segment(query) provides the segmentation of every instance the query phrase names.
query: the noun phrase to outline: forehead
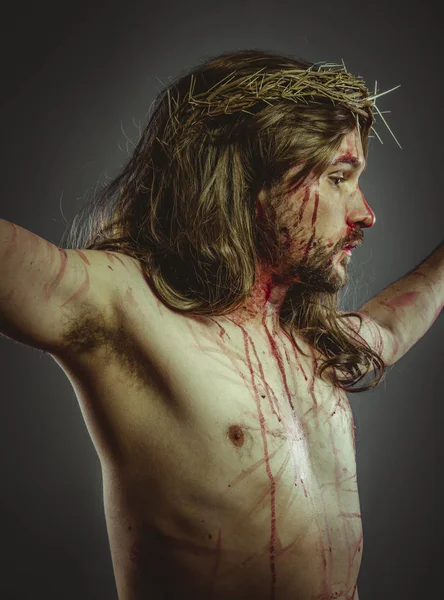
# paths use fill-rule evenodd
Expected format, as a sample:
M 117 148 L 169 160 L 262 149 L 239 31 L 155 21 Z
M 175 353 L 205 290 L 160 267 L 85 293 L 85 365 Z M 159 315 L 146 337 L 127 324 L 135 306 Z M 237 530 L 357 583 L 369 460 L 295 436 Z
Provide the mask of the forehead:
M 356 168 L 361 168 L 365 169 L 366 164 L 359 132 L 357 129 L 355 129 L 344 136 L 338 149 L 332 155 L 331 165 L 344 164 L 348 164 Z
M 340 145 L 338 149 L 332 153 L 330 161 L 326 168 L 326 170 L 331 168 L 334 165 L 348 165 L 357 170 L 362 168 L 362 172 L 366 168 L 366 164 L 359 132 L 356 128 L 343 137 Z M 305 162 L 300 162 L 291 167 L 284 176 L 284 182 L 286 182 L 303 169 Z
M 361 139 L 360 134 L 357 128 L 356 128 L 351 131 L 343 136 L 340 147 L 339 146 L 339 151 L 347 150 L 351 152 L 354 151 L 362 156 L 363 152 Z

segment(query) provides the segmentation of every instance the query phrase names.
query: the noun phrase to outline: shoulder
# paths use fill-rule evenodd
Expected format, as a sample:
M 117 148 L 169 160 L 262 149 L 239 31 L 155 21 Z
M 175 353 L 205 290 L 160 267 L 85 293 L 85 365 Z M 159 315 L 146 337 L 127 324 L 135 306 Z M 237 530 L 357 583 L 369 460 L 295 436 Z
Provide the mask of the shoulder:
M 95 349 L 115 342 L 124 317 L 129 311 L 133 299 L 137 295 L 136 291 L 146 284 L 140 263 L 132 257 L 115 251 L 87 250 L 71 250 L 82 257 L 88 272 L 90 286 L 96 289 L 93 300 L 86 304 L 72 315 L 65 330 L 63 343 L 57 353 L 62 354 L 67 352 L 76 354 L 87 353 Z
M 382 358 L 387 366 L 391 365 L 396 361 L 397 353 L 397 342 L 391 330 L 375 319 L 366 311 L 358 310 L 360 311 L 339 311 L 341 321 L 349 326 L 344 328 L 350 336 L 351 335 L 355 341 L 367 344 L 373 350 Z

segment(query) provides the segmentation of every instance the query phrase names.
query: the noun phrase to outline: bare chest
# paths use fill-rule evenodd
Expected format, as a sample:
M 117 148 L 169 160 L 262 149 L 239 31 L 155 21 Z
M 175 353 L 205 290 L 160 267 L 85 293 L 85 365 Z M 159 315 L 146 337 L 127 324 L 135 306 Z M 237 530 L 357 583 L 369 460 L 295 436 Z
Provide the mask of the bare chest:
M 356 475 L 353 417 L 346 396 L 314 376 L 313 356 L 302 357 L 289 340 L 257 336 L 219 321 L 184 319 L 146 323 L 141 320 L 129 340 L 122 339 L 122 356 L 100 361 L 88 380 L 78 381 L 77 392 L 97 448 L 103 449 L 103 456 L 116 456 L 112 475 L 105 477 L 105 506 L 117 585 L 134 590 L 131 600 L 149 593 L 162 598 L 160 590 L 170 590 L 170 597 L 185 590 L 194 598 L 205 597 L 211 588 L 214 598 L 234 597 L 253 598 L 290 598 L 350 591 L 356 581 L 362 549 L 362 533 Z

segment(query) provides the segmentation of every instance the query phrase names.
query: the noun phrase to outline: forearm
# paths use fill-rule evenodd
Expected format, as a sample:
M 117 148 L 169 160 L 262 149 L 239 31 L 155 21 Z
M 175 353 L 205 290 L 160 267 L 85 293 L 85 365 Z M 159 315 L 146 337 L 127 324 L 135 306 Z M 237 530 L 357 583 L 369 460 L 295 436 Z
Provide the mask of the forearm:
M 441 243 L 419 266 L 399 280 L 385 289 L 361 307 L 360 311 L 368 314 L 376 321 L 390 330 L 395 337 L 397 350 L 395 360 L 403 356 L 428 330 L 437 318 L 443 307 L 444 299 L 444 243 Z

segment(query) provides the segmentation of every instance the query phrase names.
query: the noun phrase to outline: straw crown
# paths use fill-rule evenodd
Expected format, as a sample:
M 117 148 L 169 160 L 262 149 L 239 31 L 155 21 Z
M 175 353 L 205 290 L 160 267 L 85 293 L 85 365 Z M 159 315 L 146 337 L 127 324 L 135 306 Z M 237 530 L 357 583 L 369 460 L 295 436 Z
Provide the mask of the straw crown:
M 204 93 L 194 94 L 196 80 L 195 75 L 191 75 L 190 88 L 183 98 L 172 96 L 168 89 L 168 97 L 170 117 L 169 124 L 175 131 L 180 125 L 179 114 L 192 108 L 192 113 L 189 117 L 186 125 L 196 124 L 200 117 L 212 117 L 239 112 L 251 114 L 248 109 L 261 101 L 271 105 L 284 99 L 298 103 L 315 104 L 326 98 L 332 102 L 347 106 L 353 113 L 364 115 L 372 119 L 372 129 L 382 144 L 382 140 L 373 126 L 375 122 L 373 111 L 377 112 L 396 142 L 401 147 L 376 104 L 376 98 L 391 92 L 399 87 L 377 94 L 375 84 L 375 94 L 371 96 L 361 76 L 355 76 L 348 72 L 344 64 L 317 63 L 306 69 L 285 69 L 268 73 L 265 67 L 250 75 L 238 75 L 236 69 Z

